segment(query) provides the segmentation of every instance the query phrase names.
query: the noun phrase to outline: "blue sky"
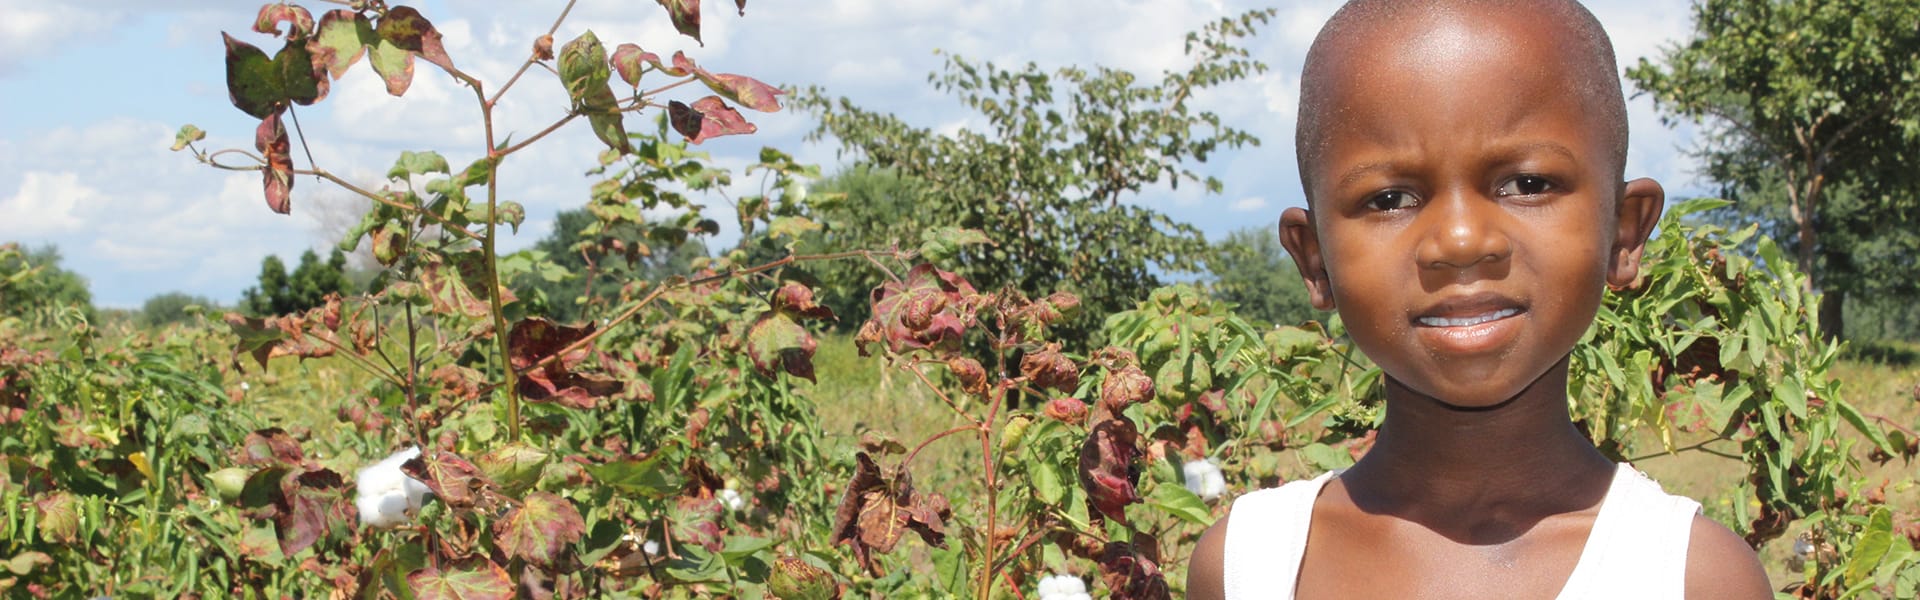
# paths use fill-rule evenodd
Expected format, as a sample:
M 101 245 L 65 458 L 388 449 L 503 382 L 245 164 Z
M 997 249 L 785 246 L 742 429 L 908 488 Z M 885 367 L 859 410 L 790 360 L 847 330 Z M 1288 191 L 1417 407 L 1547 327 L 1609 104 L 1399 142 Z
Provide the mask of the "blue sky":
M 276 42 L 248 30 L 260 3 L 219 0 L 0 2 L 0 214 L 0 241 L 58 245 L 66 266 L 88 278 L 98 305 L 133 308 L 155 294 L 178 290 L 232 303 L 255 278 L 262 257 L 331 246 L 365 206 L 349 194 L 305 178 L 295 184 L 292 216 L 270 213 L 260 198 L 258 174 L 217 172 L 167 148 L 178 125 L 192 122 L 209 132 L 209 146 L 251 149 L 253 121 L 226 101 L 221 30 L 273 51 Z M 935 49 L 1004 64 L 1113 66 L 1149 76 L 1180 66 L 1182 37 L 1205 22 L 1271 3 L 1223 0 L 749 0 L 746 17 L 735 16 L 731 0 L 706 0 L 707 46 L 674 34 L 662 11 L 644 0 L 582 0 L 556 37 L 563 43 L 589 27 L 608 45 L 631 41 L 664 56 L 681 49 L 710 70 L 751 75 L 778 85 L 819 85 L 864 107 L 894 112 L 916 125 L 950 131 L 976 124 L 967 112 L 931 89 L 925 77 L 941 65 Z M 1301 204 L 1290 141 L 1300 62 L 1314 34 L 1339 1 L 1279 1 L 1280 15 L 1247 44 L 1270 72 L 1196 97 L 1197 103 L 1262 138 L 1264 145 L 1218 156 L 1198 169 L 1225 182 L 1225 192 L 1207 196 L 1194 187 L 1148 189 L 1130 200 L 1199 226 L 1213 240 L 1237 228 L 1272 225 L 1284 208 Z M 471 94 L 425 62 L 418 65 L 413 89 L 403 98 L 389 97 L 362 60 L 322 104 L 298 112 L 318 164 L 373 187 L 401 150 L 438 150 L 457 166 L 473 160 L 483 143 Z M 565 2 L 434 0 L 417 4 L 442 32 L 455 63 L 493 87 L 504 81 Z M 582 175 L 600 146 L 582 126 L 548 138 L 503 167 L 504 197 L 526 205 L 529 221 L 504 246 L 522 248 L 546 234 L 557 211 L 582 205 L 592 180 Z M 1627 0 L 1589 3 L 1612 36 L 1623 67 L 1689 31 L 1687 4 L 1681 0 Z M 1628 176 L 1654 176 L 1678 196 L 1702 190 L 1683 152 L 1693 132 L 1664 128 L 1644 98 L 1632 101 Z M 832 142 L 804 144 L 811 123 L 805 114 L 747 114 L 761 132 L 704 144 L 720 166 L 748 165 L 763 145 L 780 148 L 831 171 L 843 164 Z M 565 113 L 565 94 L 553 76 L 535 69 L 498 109 L 501 128 L 527 135 Z M 710 210 L 728 214 L 717 196 Z M 316 15 L 329 5 L 310 3 Z

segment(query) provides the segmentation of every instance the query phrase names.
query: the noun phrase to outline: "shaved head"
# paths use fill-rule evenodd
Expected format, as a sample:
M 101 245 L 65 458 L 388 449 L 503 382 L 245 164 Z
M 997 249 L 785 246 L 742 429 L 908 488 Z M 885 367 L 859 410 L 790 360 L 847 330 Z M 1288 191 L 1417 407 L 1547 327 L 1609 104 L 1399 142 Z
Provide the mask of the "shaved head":
M 1627 142 L 1626 109 L 1611 43 L 1598 20 L 1575 0 L 1353 0 L 1342 7 L 1321 30 L 1309 50 L 1302 75 L 1295 144 L 1300 176 L 1311 203 L 1314 160 L 1323 152 L 1333 132 L 1327 130 L 1328 121 L 1344 109 L 1339 100 L 1344 81 L 1369 75 L 1352 68 L 1354 53 L 1377 52 L 1426 29 L 1426 24 L 1442 20 L 1482 23 L 1489 14 L 1520 21 L 1553 39 L 1556 51 L 1536 58 L 1553 66 L 1567 85 L 1550 93 L 1576 94 L 1608 142 L 1616 182 L 1623 176 Z

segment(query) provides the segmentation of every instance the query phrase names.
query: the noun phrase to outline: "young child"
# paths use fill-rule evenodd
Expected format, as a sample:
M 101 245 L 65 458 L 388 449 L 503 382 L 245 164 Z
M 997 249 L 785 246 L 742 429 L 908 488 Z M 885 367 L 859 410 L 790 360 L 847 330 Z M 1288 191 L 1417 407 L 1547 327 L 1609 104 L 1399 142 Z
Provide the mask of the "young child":
M 1754 552 L 1729 530 L 1699 514 L 1697 502 L 1666 494 L 1632 467 L 1603 458 L 1570 421 L 1566 394 L 1569 352 L 1593 320 L 1606 287 L 1634 284 L 1643 247 L 1665 202 L 1663 188 L 1649 178 L 1623 182 L 1626 135 L 1625 108 L 1609 40 L 1593 16 L 1572 0 L 1357 0 L 1340 9 L 1315 40 L 1304 67 L 1296 146 L 1309 208 L 1286 210 L 1279 231 L 1319 309 L 1338 309 L 1355 344 L 1386 372 L 1387 415 L 1371 450 L 1350 469 L 1246 495 L 1203 536 L 1192 558 L 1188 586 L 1190 598 L 1772 598 Z

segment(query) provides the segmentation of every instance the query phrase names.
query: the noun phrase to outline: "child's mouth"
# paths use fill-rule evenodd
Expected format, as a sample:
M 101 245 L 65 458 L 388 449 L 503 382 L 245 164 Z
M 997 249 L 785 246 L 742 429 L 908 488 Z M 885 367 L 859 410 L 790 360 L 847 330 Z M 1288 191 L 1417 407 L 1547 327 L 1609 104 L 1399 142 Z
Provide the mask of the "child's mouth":
M 1498 320 L 1519 314 L 1521 310 L 1517 308 L 1509 307 L 1481 314 L 1457 317 L 1436 317 L 1432 316 L 1420 317 L 1415 321 L 1420 325 L 1430 327 L 1468 327 Z

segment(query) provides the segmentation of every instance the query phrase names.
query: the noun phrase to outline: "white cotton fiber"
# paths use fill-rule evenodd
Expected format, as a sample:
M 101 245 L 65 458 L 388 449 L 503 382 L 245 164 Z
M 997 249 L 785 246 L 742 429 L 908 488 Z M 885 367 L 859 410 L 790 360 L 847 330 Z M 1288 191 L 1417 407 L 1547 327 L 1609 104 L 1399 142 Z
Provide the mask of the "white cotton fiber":
M 1185 487 L 1204 500 L 1211 501 L 1217 499 L 1226 492 L 1226 483 L 1223 475 L 1217 464 L 1209 459 L 1186 462 L 1183 468 L 1185 479 Z
M 1069 574 L 1059 574 L 1042 578 L 1039 582 L 1036 591 L 1037 600 L 1075 600 L 1090 599 L 1084 583 L 1079 577 Z
M 377 528 L 390 528 L 407 523 L 420 508 L 430 490 L 424 483 L 406 475 L 400 465 L 421 455 L 419 447 L 409 447 L 358 471 L 356 477 L 356 503 L 362 523 Z

